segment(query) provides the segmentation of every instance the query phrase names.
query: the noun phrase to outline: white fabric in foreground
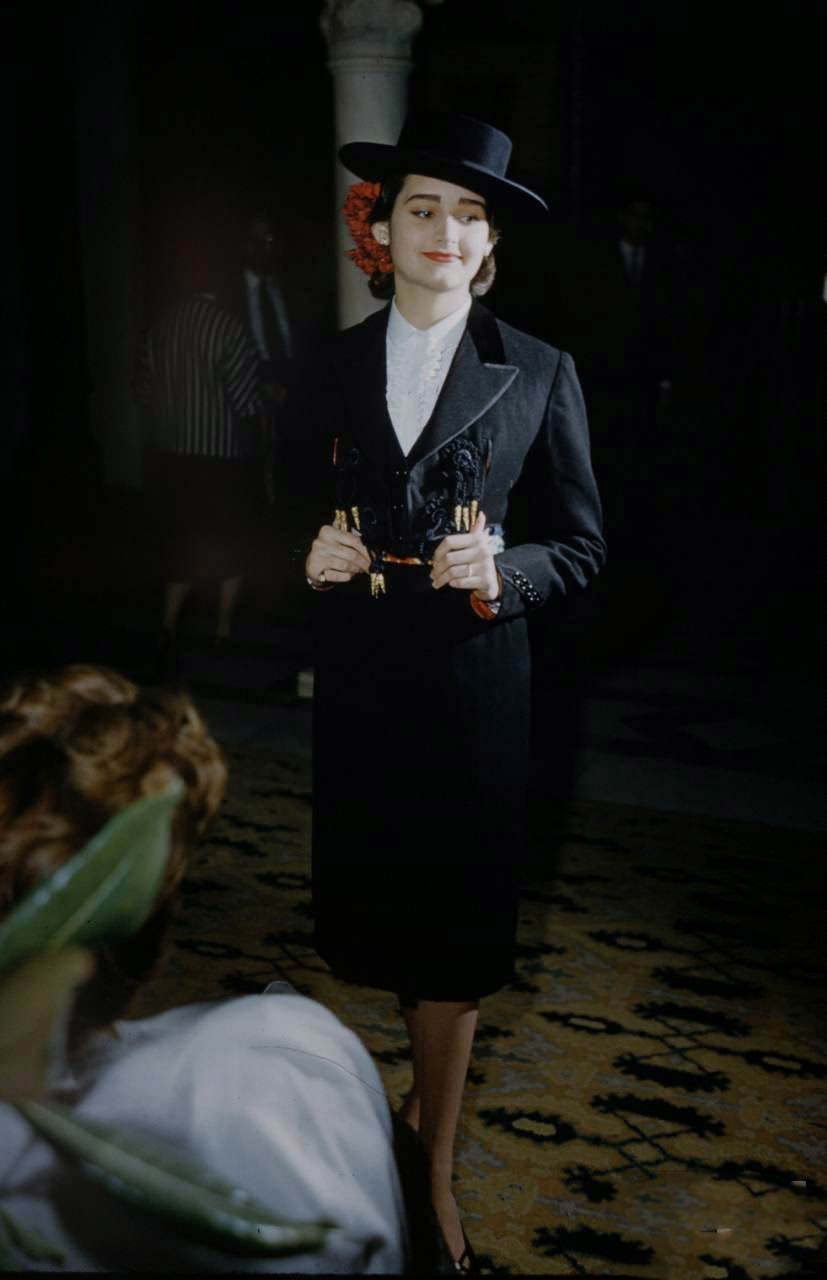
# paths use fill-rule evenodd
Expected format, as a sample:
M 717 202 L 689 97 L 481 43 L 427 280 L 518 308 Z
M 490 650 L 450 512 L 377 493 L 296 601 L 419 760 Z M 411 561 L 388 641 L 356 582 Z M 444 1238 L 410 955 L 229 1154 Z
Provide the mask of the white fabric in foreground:
M 297 994 L 289 984 L 273 984 L 267 994 L 178 1008 L 147 1020 L 117 1023 L 117 1038 L 99 1036 L 67 1101 L 76 1104 L 82 1115 L 162 1138 L 224 1178 L 243 1187 L 278 1216 L 298 1220 L 332 1218 L 343 1227 L 324 1252 L 283 1259 L 245 1259 L 190 1244 L 152 1218 L 109 1197 L 53 1152 L 12 1108 L 0 1105 L 0 1205 L 23 1224 L 33 1226 L 66 1251 L 66 1267 L 74 1270 L 235 1271 L 364 1274 L 402 1271 L 405 1251 L 404 1208 L 392 1147 L 392 1128 L 388 1105 L 376 1068 L 358 1038 L 321 1005 Z

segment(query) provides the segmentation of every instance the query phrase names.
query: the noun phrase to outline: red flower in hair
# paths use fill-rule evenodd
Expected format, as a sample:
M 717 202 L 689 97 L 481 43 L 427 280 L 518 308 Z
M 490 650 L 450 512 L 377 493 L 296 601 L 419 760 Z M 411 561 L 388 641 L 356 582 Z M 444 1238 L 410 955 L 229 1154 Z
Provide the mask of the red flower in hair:
M 368 219 L 381 190 L 381 183 L 361 182 L 350 186 L 342 210 L 356 248 L 348 251 L 347 256 L 370 277 L 376 272 L 389 273 L 394 270 L 388 247 L 381 245 L 374 239 Z

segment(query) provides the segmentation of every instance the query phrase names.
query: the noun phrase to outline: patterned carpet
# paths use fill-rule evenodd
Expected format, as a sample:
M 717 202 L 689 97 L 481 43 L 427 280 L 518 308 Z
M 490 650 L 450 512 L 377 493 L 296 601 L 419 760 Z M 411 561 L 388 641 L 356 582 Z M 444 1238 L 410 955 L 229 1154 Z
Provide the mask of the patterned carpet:
M 458 1156 L 457 1196 L 470 1236 L 488 1274 L 637 1276 L 668 1280 L 740 1280 L 808 1274 L 827 1229 L 827 1035 L 824 1024 L 824 895 L 812 875 L 823 854 L 818 836 L 623 807 L 591 805 L 572 809 L 563 828 L 536 851 L 527 872 L 520 935 L 519 982 L 483 1003 L 464 1108 Z M 230 791 L 222 816 L 185 884 L 165 970 L 132 1008 L 136 1017 L 184 1001 L 258 990 L 279 971 L 301 990 L 326 1004 L 360 1035 L 378 1063 L 392 1102 L 401 1100 L 411 1075 L 403 1030 L 392 996 L 336 982 L 310 947 L 309 771 L 303 760 L 234 751 Z

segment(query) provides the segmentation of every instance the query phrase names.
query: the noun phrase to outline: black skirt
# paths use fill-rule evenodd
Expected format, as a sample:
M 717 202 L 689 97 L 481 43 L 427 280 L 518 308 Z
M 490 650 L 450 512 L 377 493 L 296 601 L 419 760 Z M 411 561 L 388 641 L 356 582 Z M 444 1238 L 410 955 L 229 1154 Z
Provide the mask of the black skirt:
M 222 580 L 244 574 L 253 563 L 257 546 L 268 517 L 264 478 L 264 464 L 261 458 L 227 459 L 155 451 L 148 455 L 146 468 L 148 517 L 155 534 L 157 560 L 167 581 L 185 581 L 205 577 Z
M 475 617 L 464 593 L 431 590 L 424 568 L 390 569 L 387 596 L 371 601 L 364 576 L 315 600 L 318 618 L 314 730 L 313 885 L 316 947 L 335 973 L 346 980 L 430 1000 L 472 1000 L 496 990 L 512 979 L 529 754 L 529 653 L 524 619 L 493 625 Z

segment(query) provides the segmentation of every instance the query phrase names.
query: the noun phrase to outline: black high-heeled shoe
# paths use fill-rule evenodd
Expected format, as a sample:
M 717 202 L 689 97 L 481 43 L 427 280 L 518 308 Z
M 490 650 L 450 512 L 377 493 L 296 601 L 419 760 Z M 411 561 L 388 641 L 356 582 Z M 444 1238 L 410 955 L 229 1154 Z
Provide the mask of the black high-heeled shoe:
M 474 1275 L 480 1275 L 480 1270 L 479 1263 L 472 1247 L 466 1233 L 464 1226 L 461 1225 L 464 1247 L 463 1251 L 459 1258 L 454 1261 L 454 1267 L 456 1271 L 461 1274 Z

